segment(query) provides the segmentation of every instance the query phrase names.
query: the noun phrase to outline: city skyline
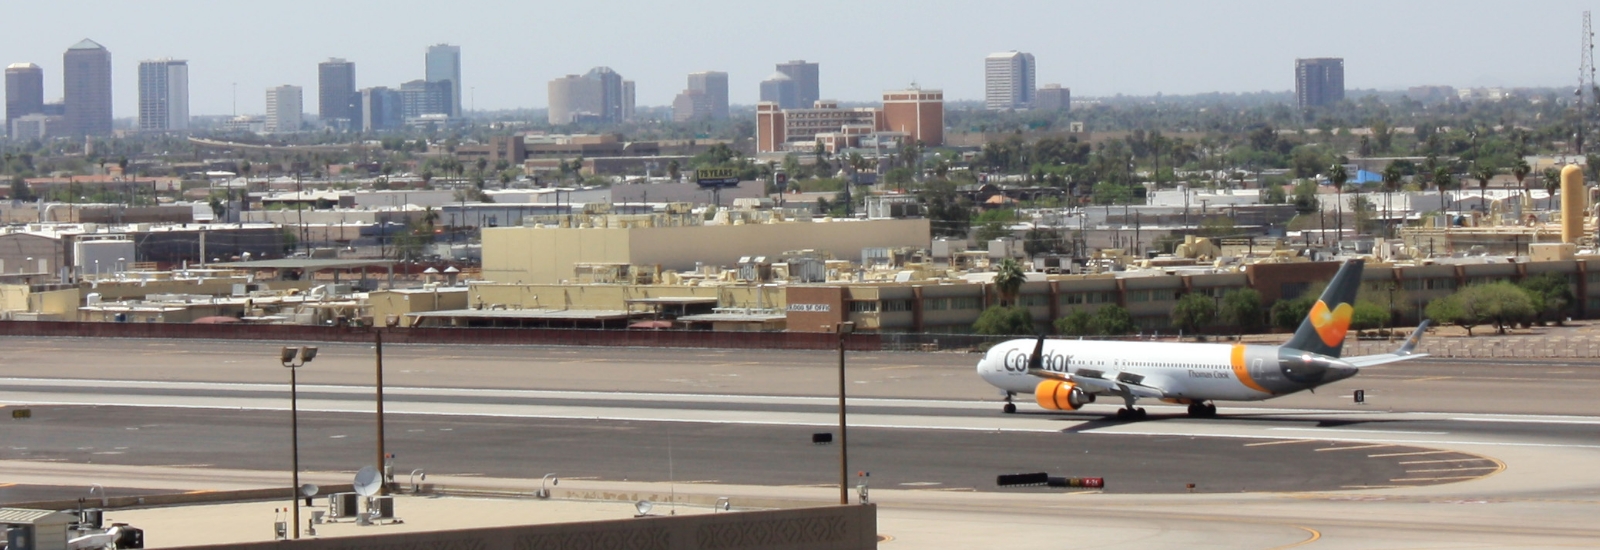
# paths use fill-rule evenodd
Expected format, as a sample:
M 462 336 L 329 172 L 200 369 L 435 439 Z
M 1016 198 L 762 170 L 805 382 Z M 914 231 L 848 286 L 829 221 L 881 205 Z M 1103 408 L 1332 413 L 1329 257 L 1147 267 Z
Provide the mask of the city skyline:
M 262 12 L 245 7 L 176 0 L 156 2 L 196 31 L 164 35 L 141 32 L 137 22 L 151 17 L 149 7 L 105 2 L 76 2 L 94 8 L 96 18 L 81 18 L 72 5 L 42 4 L 10 7 L 14 20 L 30 22 L 0 38 L 5 63 L 36 63 L 44 70 L 46 102 L 62 99 L 60 51 L 87 37 L 113 50 L 114 112 L 119 119 L 137 114 L 137 60 L 171 57 L 190 60 L 193 115 L 232 114 L 236 83 L 239 114 L 260 114 L 266 108 L 258 91 L 285 82 L 316 90 L 317 63 L 336 56 L 362 66 L 358 87 L 391 86 L 425 76 L 424 56 L 430 44 L 447 43 L 461 47 L 461 107 L 488 110 L 546 107 L 546 82 L 570 72 L 569 67 L 611 66 L 637 83 L 638 105 L 667 106 L 682 89 L 682 74 L 704 70 L 728 72 L 731 104 L 754 105 L 760 81 L 785 60 L 802 59 L 827 66 L 820 97 L 861 103 L 913 83 L 945 90 L 949 101 L 983 100 L 983 56 L 996 51 L 1019 50 L 1038 56 L 1037 81 L 1059 83 L 1081 97 L 1222 92 L 1293 91 L 1294 83 L 1285 69 L 1297 58 L 1342 57 L 1348 62 L 1348 88 L 1398 90 L 1417 85 L 1484 86 L 1574 86 L 1583 3 L 1563 0 L 1530 5 L 1485 1 L 1447 12 L 1425 5 L 1356 2 L 1334 6 L 1305 6 L 1241 0 L 1197 6 L 1174 2 L 1135 6 L 1088 2 L 1060 10 L 1088 23 L 1060 33 L 1057 17 L 1016 17 L 1018 11 L 1050 12 L 1050 4 L 1014 5 L 997 11 L 959 2 L 928 10 L 905 10 L 903 2 L 863 4 L 823 1 L 812 14 L 791 14 L 775 6 L 752 6 L 720 1 L 691 1 L 679 8 L 626 1 L 608 34 L 631 39 L 600 41 L 556 55 L 532 56 L 518 21 L 579 19 L 579 6 L 501 6 L 469 1 L 433 16 L 433 29 L 472 29 L 415 33 L 366 33 L 341 22 L 360 20 L 373 30 L 396 26 L 425 5 L 403 0 L 381 11 L 361 2 L 332 4 L 285 0 L 281 8 Z M 659 30 L 673 22 L 693 24 L 691 13 L 749 11 L 748 21 L 771 17 L 793 18 L 795 24 L 827 24 L 825 13 L 851 12 L 864 18 L 896 21 L 876 31 L 895 47 L 880 55 L 862 55 L 857 45 L 825 41 L 768 43 L 760 40 L 731 47 L 726 34 L 667 35 Z M 236 40 L 236 25 L 205 25 L 203 21 L 246 21 L 305 39 L 247 43 Z M 578 41 L 587 32 L 581 24 L 538 28 L 540 42 Z M 1505 27 L 1506 16 L 1540 22 L 1496 33 L 1506 40 L 1484 40 L 1460 29 Z M 926 33 L 926 29 L 952 25 L 957 12 L 962 27 L 1007 29 L 991 33 Z M 1125 27 L 1092 22 L 1140 20 L 1137 34 Z M 1386 17 L 1369 20 L 1352 16 L 1381 6 Z M 1340 32 L 1324 32 L 1329 21 L 1348 21 Z

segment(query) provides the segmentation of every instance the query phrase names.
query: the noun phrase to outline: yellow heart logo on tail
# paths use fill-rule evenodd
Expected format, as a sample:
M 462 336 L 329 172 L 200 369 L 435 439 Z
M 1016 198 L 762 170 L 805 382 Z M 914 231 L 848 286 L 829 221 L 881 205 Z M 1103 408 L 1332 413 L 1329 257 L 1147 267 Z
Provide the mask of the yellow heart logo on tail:
M 1331 347 L 1339 346 L 1347 333 L 1353 314 L 1353 307 L 1348 304 L 1341 303 L 1331 311 L 1324 302 L 1319 300 L 1314 305 L 1309 316 L 1312 324 L 1323 343 Z

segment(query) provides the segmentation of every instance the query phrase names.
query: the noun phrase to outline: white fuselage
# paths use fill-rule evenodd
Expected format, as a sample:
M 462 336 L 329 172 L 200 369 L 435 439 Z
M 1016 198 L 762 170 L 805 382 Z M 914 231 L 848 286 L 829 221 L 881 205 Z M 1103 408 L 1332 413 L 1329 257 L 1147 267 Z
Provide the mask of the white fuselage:
M 1277 375 L 1278 362 L 1263 359 L 1277 354 L 1277 346 L 1248 346 L 1228 344 L 1173 343 L 1069 340 L 1045 340 L 1042 356 L 1042 369 L 1063 374 L 1078 374 L 1082 368 L 1103 372 L 1102 378 L 1114 379 L 1123 372 L 1142 376 L 1146 385 L 1162 389 L 1166 398 L 1202 401 L 1248 401 L 1268 399 L 1289 392 L 1269 390 L 1257 382 Z M 992 347 L 977 365 L 978 374 L 987 382 L 1003 390 L 1020 394 L 1032 394 L 1043 378 L 1027 373 L 1027 363 L 1035 345 L 1035 340 L 1012 340 Z M 1085 392 L 1094 393 L 1094 389 L 1084 387 Z

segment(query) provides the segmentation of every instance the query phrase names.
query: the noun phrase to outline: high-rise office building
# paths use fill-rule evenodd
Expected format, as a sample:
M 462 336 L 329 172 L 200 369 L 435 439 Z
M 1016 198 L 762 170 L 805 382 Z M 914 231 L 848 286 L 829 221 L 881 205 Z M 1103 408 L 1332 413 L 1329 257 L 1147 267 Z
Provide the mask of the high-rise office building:
M 1070 88 L 1063 87 L 1058 84 L 1048 84 L 1036 91 L 1033 109 L 1038 110 L 1070 111 Z
M 621 84 L 621 111 L 619 120 L 622 121 L 632 120 L 634 116 L 635 104 L 635 82 L 631 80 L 623 80 Z
M 787 75 L 780 72 L 772 75 L 760 83 L 759 101 L 775 103 L 779 109 L 797 109 L 809 107 L 813 104 L 802 104 L 799 99 L 799 95 L 794 79 Z
M 339 127 L 352 128 L 360 125 L 360 97 L 357 93 L 354 63 L 337 57 L 318 64 L 319 82 L 318 91 L 319 109 L 318 114 L 323 123 L 331 127 Z
M 415 80 L 401 84 L 399 92 L 402 118 L 407 121 L 429 115 L 442 115 L 449 116 L 453 103 L 452 93 L 453 87 L 449 81 L 432 82 L 424 80 Z
M 577 122 L 618 123 L 632 117 L 634 106 L 633 82 L 624 79 L 610 67 L 594 67 L 583 76 L 569 75 L 549 81 L 549 102 L 548 120 L 552 124 L 567 124 Z
M 815 63 L 809 63 L 803 60 L 794 60 L 776 65 L 777 72 L 786 75 L 794 81 L 797 107 L 784 107 L 787 108 L 808 108 L 812 106 L 821 98 L 819 84 L 819 65 Z
M 688 74 L 688 90 L 701 92 L 709 103 L 710 113 L 710 118 L 719 120 L 729 118 L 728 77 L 727 73 L 716 71 L 705 71 Z
M 40 67 L 32 63 L 15 63 L 5 69 L 6 115 L 6 128 L 9 129 L 13 120 L 26 115 L 44 113 L 43 71 Z
M 985 58 L 985 107 L 990 110 L 1021 110 L 1030 108 L 1033 103 L 1036 89 L 1034 56 L 1029 53 L 1011 51 L 991 54 Z
M 298 86 L 285 85 L 268 89 L 266 95 L 266 111 L 265 132 L 270 133 L 290 133 L 297 132 L 301 129 L 303 108 L 302 88 Z
M 1298 105 L 1301 109 L 1332 105 L 1344 99 L 1344 60 L 1340 58 L 1311 58 L 1296 60 L 1296 96 Z
M 188 66 L 185 60 L 161 59 L 141 61 L 138 71 L 138 126 L 141 131 L 175 131 L 187 129 L 189 120 Z
M 459 46 L 444 44 L 439 44 L 428 47 L 426 56 L 426 70 L 425 81 L 435 83 L 448 81 L 450 88 L 449 109 L 444 113 L 454 118 L 461 116 L 462 89 L 461 82 L 461 63 Z
M 602 122 L 612 123 L 623 121 L 624 85 L 624 79 L 611 68 L 602 66 L 591 69 L 584 77 L 599 82 L 600 108 L 599 114 Z
M 393 90 L 386 87 L 374 87 L 363 89 L 357 94 L 360 99 L 360 127 L 362 132 L 371 132 L 389 130 L 399 128 L 404 124 L 404 119 L 401 101 L 399 95 Z
M 567 75 L 550 81 L 548 85 L 549 105 L 547 118 L 550 124 L 556 125 L 569 124 L 576 122 L 596 122 L 600 120 L 603 109 L 601 82 L 597 79 L 592 79 L 577 75 Z
M 74 136 L 89 135 L 109 135 L 112 131 L 112 74 L 110 53 L 104 46 L 86 38 L 65 51 L 63 73 L 66 134 Z

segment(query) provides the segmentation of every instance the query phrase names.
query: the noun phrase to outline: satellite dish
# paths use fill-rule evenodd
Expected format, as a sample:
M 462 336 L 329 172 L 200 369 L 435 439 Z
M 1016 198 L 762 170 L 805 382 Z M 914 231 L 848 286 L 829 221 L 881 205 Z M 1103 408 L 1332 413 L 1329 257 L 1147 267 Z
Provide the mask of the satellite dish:
M 371 466 L 364 466 L 359 470 L 354 479 L 353 486 L 353 490 L 358 494 L 365 497 L 376 495 L 380 490 L 382 483 L 382 479 L 378 471 Z
M 653 503 L 648 500 L 641 500 L 635 503 L 635 506 L 639 516 L 643 516 L 648 515 L 649 511 L 653 508 Z
M 320 489 L 317 485 L 308 483 L 300 486 L 299 490 L 301 495 L 308 498 L 316 496 L 319 493 Z

